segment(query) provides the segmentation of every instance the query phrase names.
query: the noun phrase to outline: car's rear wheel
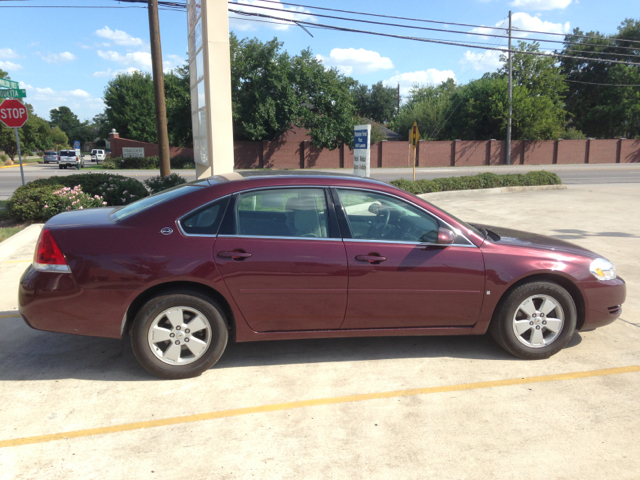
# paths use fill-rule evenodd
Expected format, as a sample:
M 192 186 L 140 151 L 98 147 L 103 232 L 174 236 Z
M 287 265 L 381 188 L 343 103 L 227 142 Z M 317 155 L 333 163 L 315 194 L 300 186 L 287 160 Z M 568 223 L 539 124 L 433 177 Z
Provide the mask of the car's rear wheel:
M 137 359 L 147 371 L 159 377 L 167 379 L 179 379 L 197 376 L 214 365 L 224 352 L 228 339 L 228 332 L 223 311 L 214 300 L 196 291 L 184 290 L 178 290 L 163 293 L 147 301 L 135 318 L 132 330 L 132 346 Z
M 63 169 L 63 166 L 61 165 L 59 165 L 59 169 Z
M 524 284 L 518 287 L 508 294 L 495 314 L 490 327 L 490 331 L 496 342 L 506 350 L 514 355 L 524 359 L 542 359 L 547 358 L 555 354 L 565 347 L 572 337 L 576 327 L 577 315 L 575 304 L 570 294 L 563 287 L 553 282 L 539 281 Z

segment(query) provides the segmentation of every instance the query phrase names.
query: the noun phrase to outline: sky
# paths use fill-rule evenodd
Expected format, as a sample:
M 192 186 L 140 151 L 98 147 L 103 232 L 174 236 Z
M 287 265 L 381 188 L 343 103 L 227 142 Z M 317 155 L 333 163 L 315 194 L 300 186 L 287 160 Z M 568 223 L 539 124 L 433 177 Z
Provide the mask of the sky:
M 461 85 L 500 67 L 500 52 L 486 50 L 486 44 L 504 48 L 508 40 L 468 34 L 499 32 L 490 28 L 505 26 L 511 9 L 514 28 L 565 34 L 577 27 L 586 32 L 591 30 L 613 35 L 624 18 L 640 18 L 640 2 L 633 0 L 441 0 L 390 1 L 386 0 L 291 0 L 291 3 L 321 7 L 431 20 L 486 26 L 477 28 L 362 17 L 357 18 L 448 30 L 440 32 L 350 22 L 319 17 L 318 14 L 340 16 L 345 14 L 250 0 L 229 0 L 229 8 L 247 12 L 260 12 L 286 19 L 345 26 L 357 29 L 468 43 L 475 42 L 484 43 L 483 48 L 453 46 L 307 27 L 308 32 L 292 22 L 268 23 L 249 21 L 235 14 L 230 16 L 230 29 L 240 38 L 247 37 L 267 41 L 277 37 L 292 56 L 307 48 L 328 67 L 334 67 L 368 86 L 381 81 L 390 86 L 400 85 L 402 95 L 406 96 L 413 84 L 437 84 L 451 77 Z M 5 70 L 27 90 L 27 102 L 34 106 L 35 113 L 48 120 L 50 110 L 64 105 L 69 107 L 82 120 L 89 120 L 104 110 L 103 93 L 108 81 L 120 72 L 151 71 L 147 7 L 107 0 L 30 0 L 22 1 L 0 0 L 0 69 Z M 159 13 L 164 70 L 168 71 L 187 62 L 187 24 L 185 12 L 161 9 Z M 561 48 L 560 44 L 544 43 L 541 48 L 546 51 Z M 269 11 L 255 8 L 257 4 L 277 9 Z M 528 38 L 541 36 L 536 34 L 517 33 Z M 67 8 L 86 6 L 111 8 Z M 563 38 L 546 36 L 556 40 Z

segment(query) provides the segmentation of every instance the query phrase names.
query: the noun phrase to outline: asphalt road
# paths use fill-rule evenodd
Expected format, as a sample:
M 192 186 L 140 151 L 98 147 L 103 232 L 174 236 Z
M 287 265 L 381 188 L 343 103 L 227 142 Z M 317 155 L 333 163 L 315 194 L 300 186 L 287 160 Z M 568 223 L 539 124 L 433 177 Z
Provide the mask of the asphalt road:
M 556 172 L 565 184 L 597 184 L 640 183 L 640 164 L 598 164 L 594 165 L 544 165 L 522 166 L 427 168 L 416 169 L 416 179 L 430 179 L 442 177 L 471 175 L 483 172 L 506 173 L 523 173 L 533 170 L 546 170 Z M 24 167 L 25 178 L 26 182 L 45 177 L 74 174 L 79 172 L 73 169 L 60 170 L 56 164 L 29 164 Z M 0 170 L 0 200 L 5 200 L 11 196 L 14 190 L 21 185 L 20 168 L 5 168 Z M 403 178 L 412 179 L 412 170 L 408 168 L 384 168 L 382 169 L 372 169 L 372 178 L 388 182 L 394 179 Z M 111 172 L 143 180 L 159 173 L 153 170 L 114 170 L 104 172 Z M 189 180 L 195 180 L 195 170 L 178 170 L 177 173 Z M 330 172 L 351 173 L 351 170 L 332 169 L 321 171 Z M 97 170 L 85 169 L 82 173 L 94 172 Z M 95 164 L 85 160 L 85 165 L 90 166 Z

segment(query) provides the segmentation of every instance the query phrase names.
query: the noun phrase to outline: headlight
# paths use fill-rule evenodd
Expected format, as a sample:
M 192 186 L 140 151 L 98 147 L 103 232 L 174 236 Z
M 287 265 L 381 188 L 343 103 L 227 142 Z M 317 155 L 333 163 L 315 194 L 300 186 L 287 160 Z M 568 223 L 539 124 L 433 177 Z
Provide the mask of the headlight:
M 616 278 L 616 272 L 615 268 L 613 264 L 607 260 L 603 258 L 598 258 L 593 260 L 591 264 L 589 269 L 591 274 L 599 280 L 603 281 L 608 280 L 612 280 Z

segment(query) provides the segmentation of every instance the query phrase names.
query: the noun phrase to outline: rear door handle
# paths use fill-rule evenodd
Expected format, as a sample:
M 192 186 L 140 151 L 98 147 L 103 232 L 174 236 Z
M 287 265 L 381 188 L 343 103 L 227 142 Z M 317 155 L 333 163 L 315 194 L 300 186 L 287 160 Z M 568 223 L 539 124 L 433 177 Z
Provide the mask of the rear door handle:
M 243 260 L 252 256 L 251 253 L 246 252 L 242 251 L 222 251 L 217 254 L 217 256 L 223 258 L 230 258 L 234 260 Z
M 355 258 L 357 261 L 368 262 L 372 264 L 377 264 L 383 262 L 387 260 L 387 258 L 378 254 L 370 254 L 368 255 L 357 255 Z

